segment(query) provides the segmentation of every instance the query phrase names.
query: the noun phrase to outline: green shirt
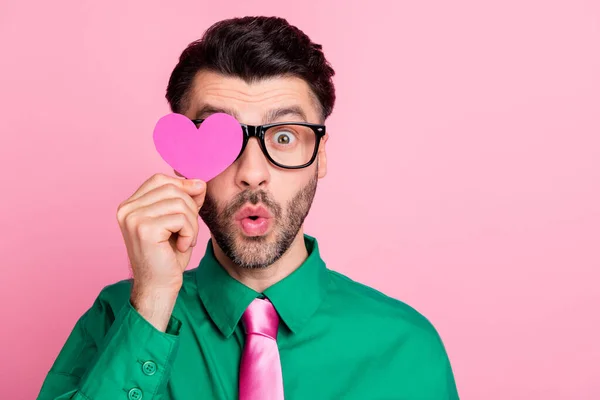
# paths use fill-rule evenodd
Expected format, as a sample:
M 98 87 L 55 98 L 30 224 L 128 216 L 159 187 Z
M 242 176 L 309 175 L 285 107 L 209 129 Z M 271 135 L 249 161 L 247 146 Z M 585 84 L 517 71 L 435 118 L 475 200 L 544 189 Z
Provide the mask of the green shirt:
M 327 268 L 320 256 L 316 238 L 304 235 L 309 257 L 291 274 L 260 294 L 232 278 L 215 259 L 211 240 L 198 267 L 185 271 L 182 286 L 166 333 L 156 330 L 129 303 L 131 280 L 124 280 L 104 288 L 88 311 L 79 319 L 47 375 L 38 398 L 42 400 L 53 399 L 100 400 L 234 399 L 238 398 L 238 370 L 245 339 L 241 315 L 254 298 L 265 296 L 272 302 L 281 319 L 277 340 L 280 355 L 286 400 L 333 399 L 411 399 L 458 400 L 452 369 L 443 344 L 437 332 L 427 319 L 407 305 Z

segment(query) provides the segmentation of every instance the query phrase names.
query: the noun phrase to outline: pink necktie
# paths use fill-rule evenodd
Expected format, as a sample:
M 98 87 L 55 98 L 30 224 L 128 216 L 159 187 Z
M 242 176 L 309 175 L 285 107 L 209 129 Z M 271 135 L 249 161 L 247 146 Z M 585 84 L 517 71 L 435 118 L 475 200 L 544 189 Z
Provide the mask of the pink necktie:
M 257 298 L 251 303 L 243 314 L 242 319 L 246 332 L 246 339 L 241 360 L 239 382 L 239 400 L 284 400 L 282 374 L 279 353 L 276 340 L 279 322 L 279 316 L 270 301 Z

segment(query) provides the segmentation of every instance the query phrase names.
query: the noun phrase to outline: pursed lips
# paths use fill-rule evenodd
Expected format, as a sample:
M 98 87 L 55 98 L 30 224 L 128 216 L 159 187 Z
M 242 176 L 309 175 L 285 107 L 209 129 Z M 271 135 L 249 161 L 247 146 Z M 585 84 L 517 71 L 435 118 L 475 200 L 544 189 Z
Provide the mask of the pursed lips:
M 236 214 L 235 219 L 240 221 L 246 218 L 250 218 L 254 220 L 259 218 L 263 218 L 267 219 L 272 218 L 271 213 L 264 207 L 260 206 L 256 207 L 247 206 L 243 208 Z

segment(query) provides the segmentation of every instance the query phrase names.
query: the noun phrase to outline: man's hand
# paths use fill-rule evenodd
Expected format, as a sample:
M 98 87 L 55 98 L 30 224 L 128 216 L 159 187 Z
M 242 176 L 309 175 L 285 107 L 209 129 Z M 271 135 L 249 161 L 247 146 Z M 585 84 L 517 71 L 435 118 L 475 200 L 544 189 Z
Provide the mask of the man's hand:
M 156 174 L 140 186 L 132 196 L 120 204 L 117 211 L 117 218 L 125 243 L 132 268 L 134 281 L 131 294 L 131 303 L 142 316 L 158 329 L 165 332 L 183 279 L 183 273 L 189 263 L 193 248 L 197 244 L 198 226 L 198 213 L 204 201 L 206 190 L 206 183 L 198 180 L 179 179 L 162 174 Z

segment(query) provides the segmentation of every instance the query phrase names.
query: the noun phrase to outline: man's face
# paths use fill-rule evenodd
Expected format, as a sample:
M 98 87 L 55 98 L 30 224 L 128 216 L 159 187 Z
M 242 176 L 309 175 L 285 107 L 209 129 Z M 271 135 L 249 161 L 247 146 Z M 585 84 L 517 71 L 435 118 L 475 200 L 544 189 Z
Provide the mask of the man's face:
M 208 183 L 206 197 L 200 215 L 223 253 L 237 265 L 246 268 L 259 268 L 271 265 L 283 255 L 297 237 L 314 198 L 318 180 L 326 175 L 325 136 L 320 145 L 317 158 L 311 166 L 301 169 L 284 169 L 271 164 L 264 155 L 256 138 L 251 138 L 240 158 L 223 172 Z M 239 78 L 227 77 L 213 72 L 203 71 L 196 75 L 186 116 L 191 119 L 204 118 L 215 112 L 225 112 L 235 117 L 241 123 L 256 125 L 277 122 L 302 122 L 321 123 L 318 104 L 305 81 L 294 77 L 278 77 L 247 84 Z

